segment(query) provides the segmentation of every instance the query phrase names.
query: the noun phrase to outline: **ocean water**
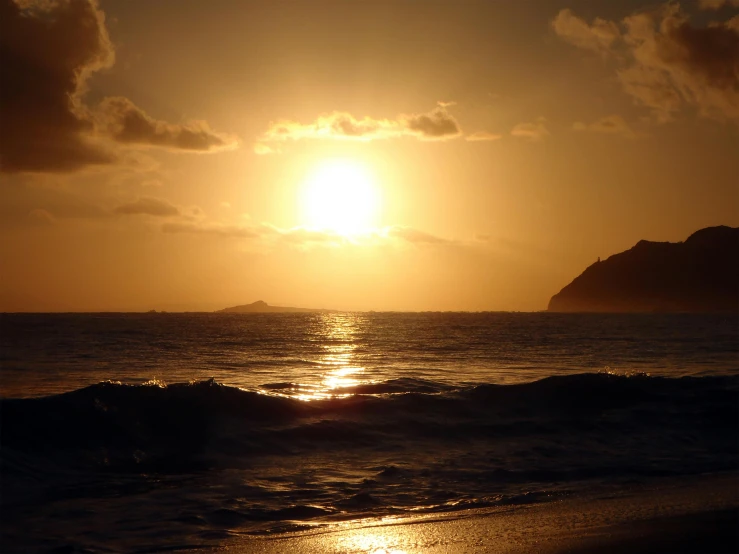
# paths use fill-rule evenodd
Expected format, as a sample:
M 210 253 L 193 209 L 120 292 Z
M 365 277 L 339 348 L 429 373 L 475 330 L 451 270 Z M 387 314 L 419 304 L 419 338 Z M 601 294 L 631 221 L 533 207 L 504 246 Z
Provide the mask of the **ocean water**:
M 452 514 L 465 508 L 548 502 L 588 491 L 663 477 L 737 470 L 739 463 L 739 321 L 735 316 L 683 315 L 606 315 L 530 313 L 329 313 L 307 314 L 0 314 L 0 508 L 1 551 L 153 552 L 223 544 L 235 537 L 275 535 L 294 529 L 312 529 L 344 520 L 424 513 Z

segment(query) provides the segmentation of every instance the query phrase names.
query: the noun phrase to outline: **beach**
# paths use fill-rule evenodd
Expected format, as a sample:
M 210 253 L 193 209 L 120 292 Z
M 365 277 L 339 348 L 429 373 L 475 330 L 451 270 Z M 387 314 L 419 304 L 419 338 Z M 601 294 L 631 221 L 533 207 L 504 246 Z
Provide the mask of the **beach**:
M 716 554 L 737 552 L 739 545 L 739 481 L 736 472 L 721 475 L 699 476 L 631 484 L 618 489 L 603 490 L 593 495 L 534 505 L 513 506 L 502 509 L 468 510 L 440 517 L 430 516 L 354 521 L 308 531 L 271 536 L 255 536 L 235 539 L 232 544 L 208 551 L 212 553 L 265 554 L 288 552 L 299 554 L 324 553 L 384 553 L 391 554 L 488 552 L 493 553 L 604 554 L 625 552 L 640 554 L 663 552 Z

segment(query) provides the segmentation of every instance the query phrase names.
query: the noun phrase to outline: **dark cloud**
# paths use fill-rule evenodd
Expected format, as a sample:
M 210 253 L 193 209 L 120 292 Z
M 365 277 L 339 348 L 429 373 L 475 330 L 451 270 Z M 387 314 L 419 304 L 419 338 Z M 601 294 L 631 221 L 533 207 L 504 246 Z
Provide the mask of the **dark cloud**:
M 164 147 L 179 150 L 200 151 L 204 152 L 229 148 L 236 146 L 236 138 L 215 133 L 211 130 L 206 122 L 192 122 L 182 125 L 176 125 L 153 119 L 129 100 L 122 97 L 111 97 L 104 100 L 100 105 L 97 116 L 104 121 L 105 128 L 112 138 L 119 142 L 124 143 Z
M 681 12 L 678 5 L 668 5 L 658 14 L 638 14 L 625 19 L 627 30 L 625 40 L 635 61 L 627 71 L 619 73 L 625 89 L 636 98 L 638 102 L 661 112 L 662 119 L 667 119 L 670 113 L 678 110 L 684 105 L 693 105 L 704 115 L 722 118 L 739 119 L 739 29 L 722 24 L 705 27 L 694 27 L 687 16 Z
M 575 15 L 568 9 L 562 9 L 552 22 L 552 26 L 557 34 L 569 42 L 581 48 L 597 51 L 608 50 L 616 39 L 620 36 L 618 26 L 613 22 L 596 18 L 591 25 Z
M 132 202 L 118 206 L 113 212 L 119 215 L 148 215 L 158 217 L 166 217 L 177 216 L 181 214 L 180 210 L 175 206 L 164 200 L 156 198 L 147 197 L 143 197 Z
M 109 163 L 114 158 L 90 138 L 93 126 L 79 100 L 87 75 L 98 69 L 111 65 L 114 59 L 113 50 L 104 25 L 103 15 L 93 1 L 81 0 L 35 3 L 24 9 L 11 0 L 0 0 L 0 120 L 2 124 L 0 135 L 0 169 L 4 172 L 31 171 L 70 171 L 92 164 Z
M 99 109 L 91 109 L 82 102 L 88 77 L 97 70 L 114 64 L 114 52 L 105 25 L 104 15 L 95 0 L 0 0 L 0 120 L 2 124 L 0 135 L 0 171 L 7 173 L 26 171 L 51 172 L 73 171 L 90 165 L 111 163 L 117 160 L 114 147 L 116 141 L 131 144 L 147 144 L 187 150 L 207 151 L 233 144 L 231 139 L 215 134 L 203 123 L 173 125 L 154 120 L 126 99 L 115 98 L 106 100 Z M 106 127 L 98 128 L 100 118 L 106 123 Z
M 686 106 L 693 106 L 703 115 L 720 119 L 739 120 L 739 17 L 702 27 L 693 24 L 689 16 L 682 11 L 679 4 L 668 3 L 656 9 L 633 14 L 622 21 L 623 32 L 605 46 L 617 67 L 617 74 L 625 91 L 639 104 L 652 109 L 655 119 L 661 122 L 672 120 L 672 115 Z M 554 28 L 565 40 L 584 48 L 590 48 L 590 42 L 580 40 L 584 28 L 595 34 L 595 28 L 603 23 L 590 25 L 564 9 L 553 22 Z M 576 20 L 576 25 L 563 26 L 555 24 L 566 13 L 568 19 Z M 703 7 L 719 6 L 725 3 L 705 2 Z
M 402 117 L 407 129 L 419 138 L 427 140 L 442 140 L 456 137 L 461 134 L 461 130 L 455 118 L 448 113 L 442 104 L 438 108 L 426 114 L 420 114 Z

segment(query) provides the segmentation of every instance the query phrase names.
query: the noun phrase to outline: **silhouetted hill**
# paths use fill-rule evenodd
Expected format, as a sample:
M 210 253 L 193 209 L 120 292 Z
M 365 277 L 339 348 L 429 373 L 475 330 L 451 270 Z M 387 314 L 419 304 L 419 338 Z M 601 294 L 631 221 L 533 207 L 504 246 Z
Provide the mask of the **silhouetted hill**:
M 279 313 L 316 312 L 327 312 L 328 310 L 302 308 L 271 306 L 261 300 L 250 304 L 231 307 L 219 310 L 215 313 Z
M 684 242 L 679 243 L 640 241 L 629 250 L 612 256 L 605 260 L 594 263 L 550 300 L 548 310 L 555 312 L 739 312 L 739 228 L 720 226 L 702 229 L 694 233 Z

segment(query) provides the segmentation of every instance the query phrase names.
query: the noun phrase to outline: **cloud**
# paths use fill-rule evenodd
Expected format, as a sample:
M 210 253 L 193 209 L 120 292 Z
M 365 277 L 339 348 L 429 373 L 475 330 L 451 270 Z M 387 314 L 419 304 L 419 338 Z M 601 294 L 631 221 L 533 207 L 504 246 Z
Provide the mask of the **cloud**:
M 573 129 L 577 131 L 588 131 L 607 134 L 614 134 L 622 136 L 626 138 L 636 138 L 636 134 L 622 117 L 614 114 L 601 118 L 590 124 L 585 124 L 581 122 L 577 122 L 573 125 Z
M 321 230 L 298 227 L 284 230 L 273 226 L 265 225 L 265 235 L 271 234 L 284 242 L 299 246 L 321 245 L 336 246 L 350 244 L 354 245 L 389 244 L 397 241 L 419 245 L 424 244 L 451 244 L 453 241 L 410 227 L 397 225 L 368 231 L 360 235 L 348 237 L 329 230 Z
M 443 238 L 420 230 L 405 226 L 391 226 L 367 231 L 363 234 L 349 237 L 330 230 L 313 229 L 300 226 L 288 229 L 283 229 L 267 223 L 256 224 L 248 223 L 229 224 L 218 222 L 192 221 L 172 221 L 162 224 L 162 232 L 173 234 L 180 233 L 207 235 L 224 238 L 247 239 L 251 241 L 273 246 L 282 244 L 301 249 L 316 247 L 367 246 L 390 246 L 404 243 L 416 245 L 450 245 L 457 243 L 452 240 Z
M 2 70 L 0 81 L 0 171 L 7 173 L 22 172 L 69 172 L 93 165 L 115 163 L 119 158 L 115 142 L 159 145 L 172 148 L 206 151 L 220 146 L 221 135 L 215 135 L 201 123 L 176 126 L 153 120 L 127 100 L 114 99 L 103 102 L 101 107 L 92 109 L 83 102 L 89 75 L 114 64 L 115 54 L 105 24 L 105 18 L 96 0 L 0 0 L 0 66 Z M 110 135 L 107 128 L 99 128 L 98 117 L 109 122 L 111 114 L 104 112 L 109 107 L 117 107 L 115 114 L 124 116 Z
M 205 152 L 235 148 L 239 142 L 234 136 L 215 133 L 205 121 L 195 121 L 179 125 L 172 124 L 152 118 L 125 97 L 110 97 L 103 100 L 99 106 L 96 115 L 102 121 L 101 125 L 113 139 L 121 143 L 163 147 L 174 150 L 181 150 Z
M 319 116 L 313 123 L 302 123 L 291 120 L 282 120 L 272 123 L 254 147 L 257 154 L 266 154 L 274 151 L 266 143 L 278 141 L 310 139 L 324 139 L 366 141 L 410 136 L 423 140 L 444 140 L 459 137 L 461 130 L 457 121 L 445 108 L 451 103 L 445 103 L 426 113 L 406 115 L 402 114 L 393 119 L 374 119 L 366 116 L 359 119 L 348 113 L 339 111 Z
M 375 120 L 367 117 L 357 120 L 350 114 L 342 112 L 332 112 L 334 113 L 319 116 L 314 122 L 306 124 L 290 120 L 281 120 L 271 125 L 258 144 L 264 146 L 264 142 L 292 140 L 315 139 L 369 140 L 396 137 L 402 135 L 402 129 L 397 121 L 385 120 Z
M 699 0 L 699 9 L 704 10 L 709 10 L 716 11 L 724 7 L 724 6 L 739 7 L 739 0 Z
M 575 46 L 595 51 L 607 51 L 620 35 L 618 26 L 613 22 L 597 18 L 590 24 L 575 15 L 568 9 L 562 9 L 552 22 L 552 26 L 558 35 Z
M 451 244 L 455 242 L 408 226 L 397 225 L 371 230 L 357 236 L 347 237 L 329 230 L 319 230 L 300 227 L 285 230 L 265 224 L 265 236 L 271 234 L 284 242 L 299 246 L 321 245 L 338 246 L 349 244 L 354 245 L 388 245 L 399 242 L 420 245 L 434 245 Z
M 172 222 L 163 224 L 162 231 L 166 233 L 183 233 L 204 234 L 234 238 L 260 238 L 263 234 L 262 230 L 254 226 L 236 225 L 230 225 L 218 223 L 184 222 Z
M 544 118 L 540 118 L 535 122 L 520 123 L 511 130 L 511 135 L 515 137 L 527 139 L 533 141 L 540 141 L 550 134 L 546 127 Z
M 471 141 L 493 141 L 502 138 L 502 134 L 496 134 L 485 131 L 477 131 L 466 136 L 464 140 Z
M 267 155 L 281 152 L 279 150 L 262 143 L 256 143 L 253 148 L 254 153 L 258 155 Z
M 92 1 L 72 0 L 65 2 L 26 3 L 24 9 L 11 0 L 0 0 L 0 66 L 2 70 L 0 81 L 0 120 L 2 124 L 0 135 L 0 168 L 3 172 L 32 171 L 70 171 L 92 164 L 110 163 L 115 158 L 92 139 L 93 124 L 86 116 L 79 100 L 89 74 L 113 63 L 114 53 L 104 25 L 103 15 Z
M 269 224 L 227 224 L 219 222 L 167 222 L 162 227 L 162 231 L 166 233 L 184 233 L 209 235 L 227 238 L 239 238 L 259 240 L 264 239 L 271 239 L 299 246 L 304 246 L 312 244 L 332 244 L 349 242 L 347 238 L 332 232 L 326 231 L 314 230 L 298 227 L 291 229 L 281 229 Z
M 457 137 L 462 133 L 456 120 L 446 111 L 445 106 L 441 105 L 427 114 L 421 114 L 406 116 L 401 116 L 400 120 L 404 126 L 407 134 L 415 135 L 418 138 L 424 140 L 443 140 Z
M 718 119 L 739 120 L 739 17 L 701 27 L 693 25 L 688 15 L 681 11 L 679 4 L 668 3 L 656 9 L 632 14 L 622 21 L 623 33 L 607 46 L 618 77 L 625 92 L 633 97 L 637 104 L 651 109 L 654 119 L 659 122 L 668 122 L 685 107 L 693 107 L 701 115 Z M 593 49 L 581 41 L 574 41 L 571 35 L 559 33 L 564 39 L 583 48 Z M 580 19 L 563 9 L 555 21 L 566 11 L 569 18 Z
M 120 215 L 148 215 L 156 217 L 169 217 L 181 215 L 180 209 L 165 200 L 149 197 L 143 197 L 132 202 L 121 205 L 114 209 L 114 213 Z
M 385 230 L 385 235 L 394 238 L 400 239 L 413 244 L 447 244 L 452 242 L 452 241 L 413 228 L 401 226 L 393 226 Z

